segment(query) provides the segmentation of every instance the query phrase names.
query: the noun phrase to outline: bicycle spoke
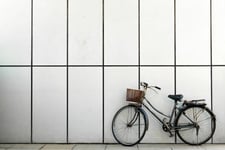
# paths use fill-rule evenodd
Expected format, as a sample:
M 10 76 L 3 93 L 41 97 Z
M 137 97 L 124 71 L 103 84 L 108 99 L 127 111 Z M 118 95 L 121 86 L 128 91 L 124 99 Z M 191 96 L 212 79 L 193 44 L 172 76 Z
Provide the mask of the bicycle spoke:
M 195 116 L 196 120 L 197 120 L 199 116 L 203 113 L 203 110 L 199 110 L 198 113 L 195 114 Z
M 198 123 L 205 121 L 209 119 L 211 119 L 211 117 L 209 117 L 207 118 L 197 122 Z
M 191 123 L 195 123 L 185 114 L 184 115 Z

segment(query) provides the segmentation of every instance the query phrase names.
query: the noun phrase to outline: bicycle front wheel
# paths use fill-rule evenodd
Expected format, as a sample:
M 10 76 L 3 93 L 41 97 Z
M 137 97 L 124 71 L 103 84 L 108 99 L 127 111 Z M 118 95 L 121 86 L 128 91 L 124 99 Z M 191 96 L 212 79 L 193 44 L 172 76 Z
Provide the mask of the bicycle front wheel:
M 113 135 L 117 142 L 125 146 L 132 146 L 140 142 L 144 136 L 147 129 L 146 118 L 145 114 L 142 111 L 141 112 L 139 107 L 132 105 L 129 105 L 122 107 L 115 115 L 112 122 L 112 131 Z
M 198 145 L 206 143 L 213 135 L 214 134 L 216 125 L 215 118 L 214 114 L 207 108 L 203 106 L 192 106 L 186 108 L 179 113 L 175 124 L 178 129 L 177 132 L 177 134 L 182 141 L 187 144 L 194 145 Z

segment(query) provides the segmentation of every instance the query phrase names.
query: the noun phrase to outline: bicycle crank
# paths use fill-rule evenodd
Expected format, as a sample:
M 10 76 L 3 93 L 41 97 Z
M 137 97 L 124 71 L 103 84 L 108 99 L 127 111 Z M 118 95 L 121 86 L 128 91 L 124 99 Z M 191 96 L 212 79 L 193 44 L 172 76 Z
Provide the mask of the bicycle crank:
M 162 127 L 163 131 L 168 132 L 169 132 L 169 136 L 172 137 L 173 135 L 172 131 L 171 131 L 169 126 L 168 123 L 164 123 Z

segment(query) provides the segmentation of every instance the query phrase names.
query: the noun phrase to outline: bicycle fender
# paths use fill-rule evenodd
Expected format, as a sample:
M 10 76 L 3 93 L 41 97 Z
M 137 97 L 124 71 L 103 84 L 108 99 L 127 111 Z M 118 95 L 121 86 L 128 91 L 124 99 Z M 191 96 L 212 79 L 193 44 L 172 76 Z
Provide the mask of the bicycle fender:
M 148 130 L 149 126 L 149 120 L 147 114 L 142 108 L 138 108 L 138 110 L 142 112 L 144 115 L 146 122 L 146 130 Z
M 135 104 L 130 103 L 129 105 L 131 105 L 135 107 L 137 107 L 138 111 L 142 112 L 144 115 L 144 117 L 146 121 L 146 130 L 148 130 L 149 126 L 149 121 L 147 113 L 141 108 L 141 105 L 137 104 L 133 103 Z

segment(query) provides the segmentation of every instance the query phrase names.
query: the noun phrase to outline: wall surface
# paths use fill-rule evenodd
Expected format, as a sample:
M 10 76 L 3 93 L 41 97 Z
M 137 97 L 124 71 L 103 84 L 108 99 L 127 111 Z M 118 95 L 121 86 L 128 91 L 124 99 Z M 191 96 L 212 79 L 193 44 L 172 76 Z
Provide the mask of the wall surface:
M 223 90 L 225 86 L 225 0 L 219 0 L 56 0 L 0 0 L 0 124 L 0 143 L 114 143 L 111 128 L 112 117 L 120 107 L 127 104 L 125 100 L 126 88 L 138 88 L 139 81 L 145 81 L 152 85 L 159 85 L 163 90 L 157 95 L 153 96 L 149 93 L 152 103 L 169 115 L 173 102 L 167 98 L 168 94 L 180 93 L 184 94 L 184 99 L 195 99 L 202 98 L 206 99 L 208 107 L 214 111 L 217 117 L 217 128 L 212 143 L 225 143 L 224 116 L 225 94 Z M 142 142 L 147 143 L 170 143 L 179 142 L 179 139 L 169 138 L 167 134 L 163 132 L 156 120 L 150 116 L 150 128 Z

